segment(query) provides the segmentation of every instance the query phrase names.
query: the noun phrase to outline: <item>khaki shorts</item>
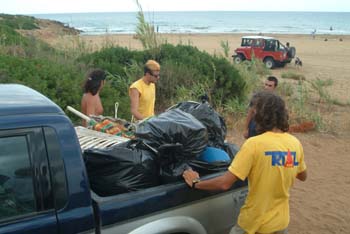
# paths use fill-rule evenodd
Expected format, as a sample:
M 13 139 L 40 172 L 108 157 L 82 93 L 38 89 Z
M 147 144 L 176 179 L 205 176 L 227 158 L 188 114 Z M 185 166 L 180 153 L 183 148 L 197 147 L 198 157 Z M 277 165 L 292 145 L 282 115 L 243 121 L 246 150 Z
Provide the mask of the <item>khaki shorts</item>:
M 230 234 L 246 234 L 246 232 L 236 224 L 232 229 L 231 228 Z M 277 231 L 273 233 L 270 234 L 288 234 L 288 230 L 286 229 L 278 231 Z M 264 234 L 262 233 L 255 233 L 258 234 Z

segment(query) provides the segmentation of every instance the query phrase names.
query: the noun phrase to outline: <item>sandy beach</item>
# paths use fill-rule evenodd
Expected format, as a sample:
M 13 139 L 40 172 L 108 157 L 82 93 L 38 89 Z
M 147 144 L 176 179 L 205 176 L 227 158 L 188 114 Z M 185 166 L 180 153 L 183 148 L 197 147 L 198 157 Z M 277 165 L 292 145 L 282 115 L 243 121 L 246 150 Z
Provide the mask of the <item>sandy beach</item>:
M 283 43 L 290 42 L 291 46 L 296 46 L 297 55 L 303 62 L 303 67 L 297 69 L 292 63 L 283 68 L 272 69 L 272 73 L 280 78 L 283 72 L 292 71 L 304 75 L 307 80 L 317 79 L 317 78 L 325 80 L 329 79 L 333 80 L 333 84 L 328 89 L 330 96 L 347 105 L 327 107 L 324 118 L 328 121 L 329 128 L 327 133 L 314 132 L 296 135 L 301 141 L 304 147 L 305 157 L 308 168 L 309 176 L 308 180 L 304 183 L 297 181 L 291 192 L 290 206 L 291 212 L 291 219 L 289 228 L 290 234 L 305 234 L 350 233 L 350 201 L 348 197 L 350 193 L 350 159 L 349 155 L 350 149 L 350 61 L 350 36 L 318 35 L 314 39 L 309 35 L 267 35 L 276 37 Z M 240 45 L 241 34 L 166 34 L 161 36 L 168 42 L 176 44 L 180 43 L 193 45 L 209 53 L 223 54 L 223 50 L 220 45 L 220 41 L 228 41 L 231 55 L 234 49 Z M 141 49 L 142 47 L 138 40 L 134 39 L 133 35 L 105 35 L 101 36 L 79 36 L 80 40 L 84 41 L 89 48 L 96 50 L 106 45 L 118 45 L 134 49 Z M 69 36 L 56 38 L 46 38 L 49 43 L 58 46 L 67 45 L 77 40 Z M 241 130 L 230 130 L 228 140 L 239 145 L 244 141 Z

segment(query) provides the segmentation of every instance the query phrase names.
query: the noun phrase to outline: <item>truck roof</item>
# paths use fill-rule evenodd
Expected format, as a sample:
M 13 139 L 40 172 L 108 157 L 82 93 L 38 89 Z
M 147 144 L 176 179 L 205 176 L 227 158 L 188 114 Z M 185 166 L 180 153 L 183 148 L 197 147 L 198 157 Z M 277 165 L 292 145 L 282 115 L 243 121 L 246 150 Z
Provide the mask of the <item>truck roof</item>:
M 276 38 L 265 36 L 244 36 L 241 38 L 252 39 L 274 39 Z
M 56 104 L 46 97 L 38 92 L 30 88 L 23 85 L 15 84 L 0 84 L 0 116 L 11 115 L 39 114 L 47 113 L 54 114 L 65 114 Z

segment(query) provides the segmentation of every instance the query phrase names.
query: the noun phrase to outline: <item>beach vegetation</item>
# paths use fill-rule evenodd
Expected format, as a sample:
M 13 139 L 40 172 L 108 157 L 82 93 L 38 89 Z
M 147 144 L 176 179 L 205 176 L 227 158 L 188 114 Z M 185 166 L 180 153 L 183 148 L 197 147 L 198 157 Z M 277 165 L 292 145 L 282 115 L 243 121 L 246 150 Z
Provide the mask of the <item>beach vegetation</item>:
M 199 96 L 205 93 L 210 97 L 212 105 L 219 106 L 226 103 L 229 98 L 234 97 L 243 98 L 246 82 L 232 65 L 226 59 L 210 55 L 208 53 L 200 51 L 195 47 L 186 45 L 179 45 L 163 44 L 160 48 L 160 52 L 157 56 L 159 61 L 162 66 L 161 73 L 161 81 L 157 85 L 157 103 L 159 110 L 174 104 L 173 101 L 186 101 L 180 100 L 182 96 L 178 96 L 176 87 L 182 86 L 182 88 L 188 89 L 187 97 L 191 96 L 192 100 L 198 99 Z M 127 76 L 127 81 L 131 82 L 139 78 L 143 75 L 143 65 L 148 59 L 152 58 L 152 54 L 149 50 L 139 51 L 131 51 L 126 48 L 116 47 L 104 49 L 100 51 L 82 56 L 78 61 L 93 67 L 99 67 L 108 71 L 112 74 L 122 77 Z M 135 72 L 126 72 L 130 70 Z M 201 87 L 196 89 L 193 87 Z
M 0 23 L 0 44 L 2 47 L 12 45 L 22 45 L 27 46 L 29 43 L 29 39 L 21 35 L 8 25 Z
M 318 96 L 318 102 L 322 102 L 323 101 L 327 103 L 332 103 L 332 99 L 330 94 L 327 90 L 326 88 L 332 85 L 333 85 L 333 80 L 329 79 L 325 80 L 317 78 L 318 79 L 310 80 L 309 83 L 312 89 Z
M 290 71 L 286 71 L 288 72 L 283 72 L 281 75 L 282 78 L 297 80 L 305 80 L 305 76 L 301 74 Z
M 229 113 L 234 115 L 237 117 L 241 118 L 245 116 L 247 112 L 248 106 L 248 102 L 243 102 L 237 98 L 236 97 L 232 97 L 234 98 L 229 99 L 225 105 L 224 103 L 224 110 Z
M 145 17 L 143 12 L 142 7 L 138 0 L 135 0 L 136 3 L 139 9 L 137 16 L 138 22 L 136 30 L 137 40 L 138 38 L 141 42 L 145 50 L 149 50 L 151 54 L 153 59 L 156 59 L 156 57 L 159 53 L 161 43 L 163 45 L 163 41 L 160 36 L 155 30 L 155 26 L 149 23 L 145 20 Z
M 279 82 L 277 90 L 278 94 L 285 97 L 292 97 L 292 96 L 294 93 L 294 86 L 289 82 Z
M 0 14 L 0 24 L 3 25 L 4 25 L 12 29 L 26 30 L 30 30 L 37 29 L 39 28 L 37 20 L 34 17 L 21 15 L 16 15 Z
M 231 49 L 227 40 L 225 41 L 221 41 L 220 44 L 221 48 L 223 49 L 224 55 L 226 58 L 230 59 L 230 57 L 229 53 L 231 50 Z

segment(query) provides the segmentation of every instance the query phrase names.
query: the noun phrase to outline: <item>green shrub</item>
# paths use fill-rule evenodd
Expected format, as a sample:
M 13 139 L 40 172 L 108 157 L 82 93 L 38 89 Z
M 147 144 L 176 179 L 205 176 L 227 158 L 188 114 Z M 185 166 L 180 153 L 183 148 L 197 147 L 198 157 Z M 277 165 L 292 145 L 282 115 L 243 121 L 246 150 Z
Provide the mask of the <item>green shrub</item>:
M 309 83 L 311 86 L 312 90 L 316 92 L 318 94 L 319 98 L 319 102 L 324 101 L 328 103 L 332 103 L 332 99 L 330 94 L 326 89 L 326 87 L 334 85 L 333 84 L 333 80 L 330 79 L 324 80 L 318 78 L 314 80 L 310 80 Z
M 55 53 L 55 50 L 45 42 L 38 40 L 34 37 L 25 37 L 20 34 L 14 30 L 15 29 L 5 24 L 1 24 L 3 20 L 0 20 L 0 53 L 5 54 L 24 57 L 52 57 L 52 54 Z
M 21 15 L 16 15 L 0 14 L 0 23 L 1 25 L 5 25 L 13 29 L 20 29 L 27 30 L 38 29 L 39 27 L 37 23 L 37 21 L 34 17 Z
M 305 76 L 301 74 L 295 73 L 291 71 L 287 71 L 289 72 L 283 72 L 281 75 L 282 78 L 297 80 L 305 80 Z
M 114 47 L 110 48 L 105 48 L 100 51 L 89 54 L 84 55 L 77 59 L 77 61 L 88 65 L 92 67 L 98 67 L 106 70 L 113 74 L 124 76 L 125 74 L 125 68 L 129 66 L 135 62 L 139 62 L 143 64 L 147 59 L 148 54 L 138 51 L 133 51 L 123 47 Z
M 51 99 L 63 109 L 68 105 L 71 105 L 80 110 L 81 89 L 80 85 L 82 81 L 83 75 L 80 71 L 73 66 L 68 66 L 64 64 L 53 63 L 45 59 L 20 58 L 12 56 L 0 55 L 0 65 L 1 69 L 0 71 L 1 83 L 17 83 L 26 85 L 42 93 Z
M 26 46 L 29 44 L 29 40 L 18 33 L 12 28 L 7 25 L 3 24 L 1 24 L 1 19 L 0 21 L 0 44 L 1 46 L 16 45 L 22 45 Z
M 291 97 L 292 96 L 294 92 L 294 88 L 291 83 L 285 82 L 280 82 L 278 86 L 277 91 L 281 96 Z
M 157 85 L 157 104 L 158 110 L 162 110 L 168 106 L 173 104 L 174 100 L 178 101 L 182 98 L 178 96 L 175 86 L 179 85 L 189 90 L 193 89 L 194 85 L 199 84 L 200 90 L 207 93 L 210 97 L 213 105 L 220 105 L 226 102 L 227 98 L 236 97 L 242 98 L 244 92 L 245 82 L 238 73 L 238 71 L 225 59 L 212 56 L 205 52 L 201 52 L 196 48 L 191 46 L 163 44 L 160 49 L 160 54 L 156 57 L 161 65 L 161 78 Z M 129 83 L 143 76 L 143 65 L 147 60 L 152 58 L 150 51 L 133 51 L 120 47 L 107 48 L 95 53 L 82 56 L 78 61 L 87 64 L 92 67 L 98 67 L 106 70 L 115 76 L 125 80 Z M 199 92 L 187 92 L 194 96 Z M 128 90 L 124 90 L 126 96 Z
M 191 89 L 192 83 L 201 83 L 208 87 L 208 94 L 211 98 L 211 103 L 216 106 L 226 103 L 229 98 L 234 97 L 242 98 L 246 83 L 239 74 L 237 69 L 234 68 L 225 58 L 221 58 L 209 55 L 208 53 L 199 51 L 196 47 L 183 45 L 176 45 L 164 44 L 161 48 L 161 52 L 159 58 L 158 58 L 161 64 L 166 63 L 171 61 L 173 67 L 178 67 L 183 71 L 175 72 L 170 78 L 182 85 L 190 85 L 185 88 Z M 188 77 L 189 75 L 193 77 Z M 185 77 L 185 82 L 183 79 Z
M 229 52 L 231 51 L 228 41 L 226 40 L 227 41 L 222 41 L 221 40 L 220 45 L 224 52 L 224 56 L 227 58 L 229 58 Z
M 241 117 L 245 116 L 247 112 L 248 104 L 244 102 L 243 102 L 236 98 L 231 98 L 233 99 L 228 100 L 227 104 L 224 105 L 225 111 L 231 114 L 233 114 Z

